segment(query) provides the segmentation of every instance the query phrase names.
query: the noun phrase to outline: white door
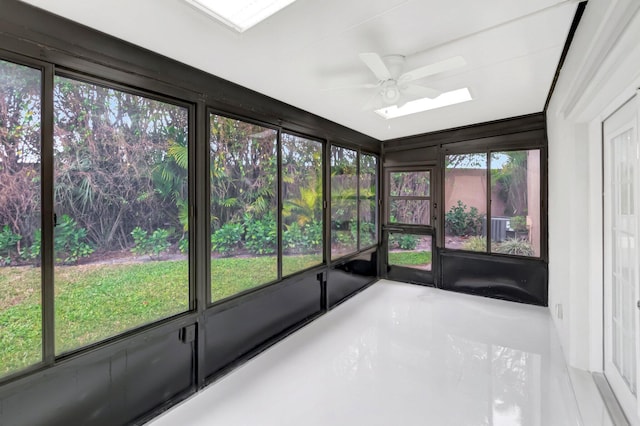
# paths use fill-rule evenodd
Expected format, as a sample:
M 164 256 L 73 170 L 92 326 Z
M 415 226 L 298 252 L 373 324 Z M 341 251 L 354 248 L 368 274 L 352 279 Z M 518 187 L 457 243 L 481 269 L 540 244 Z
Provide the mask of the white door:
M 640 145 L 638 138 L 638 95 L 605 121 L 603 126 L 604 146 L 604 274 L 605 375 L 632 425 L 638 423 L 638 368 L 640 317 L 639 299 L 640 295 Z

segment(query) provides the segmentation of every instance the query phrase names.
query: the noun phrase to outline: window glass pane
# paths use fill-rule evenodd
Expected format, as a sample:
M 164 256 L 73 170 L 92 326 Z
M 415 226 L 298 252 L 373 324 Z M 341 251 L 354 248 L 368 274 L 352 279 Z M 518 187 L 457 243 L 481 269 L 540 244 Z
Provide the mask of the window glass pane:
M 390 173 L 390 196 L 409 196 L 430 197 L 430 171 L 416 171 L 414 172 L 394 172 Z
M 407 200 L 390 198 L 390 223 L 421 225 L 430 225 L 430 200 Z
M 57 225 L 54 230 L 55 274 L 55 320 L 56 354 L 92 343 L 144 324 L 174 315 L 189 309 L 187 159 L 187 141 L 188 109 L 113 89 L 56 76 L 54 90 L 54 155 Z
M 377 157 L 372 155 L 362 154 L 360 157 L 360 177 L 359 181 L 360 185 L 359 191 L 360 197 L 360 247 L 365 248 L 377 243 Z
M 241 121 L 212 114 L 210 118 L 211 234 L 212 258 L 211 263 L 211 300 L 216 301 L 277 279 L 277 131 Z
M 357 251 L 357 166 L 357 152 L 349 149 L 331 146 L 331 259 Z
M 389 233 L 388 256 L 388 264 L 393 265 L 431 271 L 432 253 L 432 237 L 428 235 L 408 234 L 400 233 Z
M 41 361 L 42 350 L 40 245 L 40 226 L 41 222 L 40 205 L 41 75 L 41 71 L 0 60 L 0 377 Z
M 491 247 L 493 252 L 525 256 L 540 256 L 540 150 L 524 150 L 518 151 L 495 152 L 491 154 Z
M 445 247 L 447 248 L 486 252 L 487 243 L 486 236 L 487 190 L 487 154 L 459 154 L 457 155 L 447 155 L 445 159 L 445 204 L 444 208 L 445 216 Z
M 319 142 L 283 133 L 281 137 L 282 157 L 282 198 L 283 202 L 282 223 L 283 261 L 282 259 L 283 276 L 323 263 L 323 187 L 322 174 L 323 168 L 322 159 L 323 145 Z

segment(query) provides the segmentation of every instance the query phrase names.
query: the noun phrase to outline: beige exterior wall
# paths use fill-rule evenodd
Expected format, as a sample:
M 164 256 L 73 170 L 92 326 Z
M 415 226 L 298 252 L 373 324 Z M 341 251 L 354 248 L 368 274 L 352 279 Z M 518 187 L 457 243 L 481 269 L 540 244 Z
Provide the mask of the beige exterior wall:
M 446 170 L 445 189 L 445 214 L 453 206 L 457 205 L 457 201 L 460 200 L 467 205 L 467 208 L 476 207 L 480 214 L 486 215 L 487 211 L 486 206 L 487 202 L 486 199 L 487 177 L 486 169 L 467 169 L 458 168 Z M 504 202 L 498 197 L 496 193 L 492 193 L 492 216 L 503 216 L 505 207 Z

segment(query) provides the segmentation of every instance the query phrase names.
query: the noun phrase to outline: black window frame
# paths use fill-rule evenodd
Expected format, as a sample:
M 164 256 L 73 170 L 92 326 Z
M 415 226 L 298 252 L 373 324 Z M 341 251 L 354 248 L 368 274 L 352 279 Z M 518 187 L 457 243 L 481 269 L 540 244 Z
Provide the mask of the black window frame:
M 393 227 L 397 226 L 406 227 L 426 228 L 431 229 L 435 228 L 434 223 L 434 204 L 433 206 L 434 190 L 433 180 L 435 173 L 435 166 L 424 165 L 426 166 L 411 166 L 405 167 L 399 166 L 389 167 L 385 169 L 385 187 L 390 189 L 385 196 L 385 222 L 388 226 Z M 394 173 L 412 173 L 415 172 L 425 172 L 429 173 L 429 194 L 426 196 L 391 195 L 391 175 Z M 415 224 L 401 222 L 397 221 L 391 222 L 391 205 L 393 200 L 422 201 L 429 201 L 429 224 Z
M 329 186 L 326 203 L 328 220 L 325 226 L 327 230 L 326 235 L 327 240 L 325 249 L 326 257 L 331 265 L 341 263 L 345 259 L 371 249 L 380 245 L 381 225 L 380 209 L 381 201 L 380 192 L 381 184 L 381 159 L 380 155 L 341 143 L 332 142 L 327 144 L 325 168 L 325 172 L 327 176 L 324 183 Z M 350 150 L 356 152 L 356 193 L 355 197 L 356 203 L 356 232 L 357 236 L 356 243 L 356 249 L 350 252 L 341 254 L 334 257 L 331 249 L 332 231 L 331 222 L 332 200 L 331 171 L 332 149 L 333 147 Z M 374 243 L 368 246 L 362 247 L 360 239 L 360 206 L 361 202 L 360 191 L 360 158 L 362 154 L 372 156 L 376 158 L 376 173 L 375 177 L 376 187 L 375 200 L 376 210 L 375 214 L 376 220 L 376 237 Z
M 437 242 L 439 250 L 444 253 L 453 252 L 497 257 L 538 260 L 548 262 L 548 240 L 547 195 L 548 189 L 546 136 L 544 131 L 536 130 L 531 130 L 512 135 L 504 135 L 440 145 L 440 156 L 439 163 L 441 167 L 440 178 L 442 182 L 442 190 L 440 196 L 440 202 L 443 210 L 438 223 L 440 229 L 445 230 L 445 213 L 444 209 L 446 197 L 445 191 L 446 165 L 446 156 L 451 155 L 484 154 L 486 158 L 486 204 L 487 210 L 486 241 L 486 251 L 480 252 L 445 247 L 445 236 L 443 231 L 438 237 Z M 540 256 L 525 256 L 499 253 L 491 250 L 491 160 L 492 153 L 497 153 L 517 151 L 529 151 L 534 150 L 539 151 L 540 161 L 540 180 L 539 185 L 540 209 L 539 213 L 540 221 Z

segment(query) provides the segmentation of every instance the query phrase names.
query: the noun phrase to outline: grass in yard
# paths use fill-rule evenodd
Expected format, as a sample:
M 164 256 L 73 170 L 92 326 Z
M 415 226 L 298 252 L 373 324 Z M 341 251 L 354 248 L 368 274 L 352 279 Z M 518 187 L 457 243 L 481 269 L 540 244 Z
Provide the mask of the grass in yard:
M 261 257 L 247 257 L 217 258 L 211 260 L 211 301 L 217 301 L 241 292 L 275 280 L 277 276 L 277 258 L 273 256 L 265 256 Z M 315 255 L 296 255 L 294 256 L 284 256 L 283 261 L 283 274 L 286 275 L 319 264 L 322 260 L 321 256 Z
M 292 274 L 301 270 L 309 268 L 318 265 L 322 263 L 322 257 L 321 253 L 316 255 L 283 255 L 283 275 L 286 276 Z
M 8 267 L 0 268 L 0 376 L 38 362 L 41 360 L 41 332 L 40 283 L 40 268 L 26 267 Z
M 188 310 L 188 267 L 186 261 L 165 261 L 134 264 L 62 266 L 55 269 L 55 317 L 56 353 L 78 348 L 144 324 Z M 39 296 L 39 268 L 16 267 L 0 269 L 0 376 L 41 361 L 41 314 Z M 26 294 L 29 296 L 17 299 L 14 294 Z
M 394 252 L 389 252 L 389 265 L 406 266 L 425 266 L 431 263 L 432 257 L 432 253 L 428 251 L 398 251 Z
M 60 266 L 55 268 L 55 335 L 56 353 L 60 353 L 87 345 L 118 334 L 127 330 L 188 310 L 189 291 L 188 284 L 188 264 L 186 260 L 173 261 L 158 261 L 132 264 Z M 24 267 L 0 267 L 0 377 L 41 361 L 40 268 Z M 224 258 L 212 259 L 212 300 L 218 300 L 276 279 L 276 256 L 250 258 Z M 283 263 L 284 274 L 289 274 L 321 263 L 321 256 L 311 255 L 285 256 Z
M 56 327 L 56 353 L 60 353 L 104 339 L 133 328 L 186 311 L 189 307 L 188 264 L 186 260 L 115 265 L 88 265 L 60 267 L 56 269 L 56 294 L 55 305 Z

